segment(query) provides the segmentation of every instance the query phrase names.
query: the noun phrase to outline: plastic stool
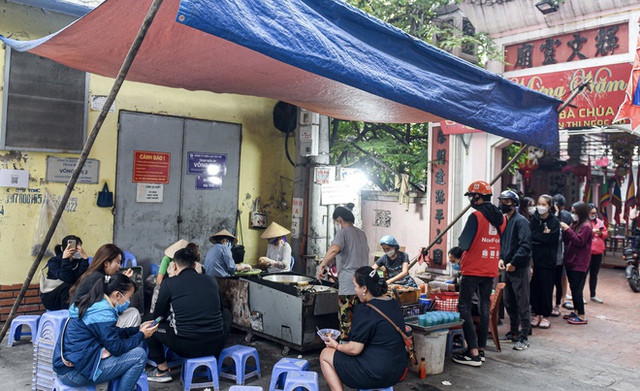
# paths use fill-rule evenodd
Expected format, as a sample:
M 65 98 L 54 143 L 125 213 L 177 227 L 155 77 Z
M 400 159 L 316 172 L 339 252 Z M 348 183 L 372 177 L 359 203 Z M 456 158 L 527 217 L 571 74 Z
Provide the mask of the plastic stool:
M 96 391 L 96 390 L 95 386 L 88 386 L 76 387 L 64 385 L 60 380 L 56 377 L 53 383 L 53 386 L 52 391 Z
M 274 365 L 271 375 L 271 380 L 269 388 L 269 391 L 281 390 L 285 381 L 288 372 L 301 371 L 305 371 L 309 369 L 309 364 L 308 360 L 287 358 L 283 358 Z
M 245 379 L 254 376 L 261 377 L 260 363 L 257 349 L 247 346 L 239 345 L 235 345 L 230 347 L 223 349 L 220 355 L 218 363 L 218 369 L 220 377 L 236 380 L 236 384 L 240 385 L 244 385 Z M 225 358 L 232 358 L 235 364 L 235 373 L 230 373 L 230 369 L 234 369 L 234 365 L 223 366 Z M 255 361 L 255 368 L 246 364 L 249 357 L 254 357 Z M 253 369 L 251 372 L 244 372 L 249 369 Z
M 184 391 L 191 390 L 192 384 L 199 388 L 209 387 L 213 386 L 216 391 L 219 391 L 218 364 L 215 356 L 205 356 L 207 357 L 193 358 L 189 358 L 184 361 L 182 366 L 181 377 L 184 387 Z M 203 366 L 208 369 L 206 377 L 208 381 L 204 382 L 193 383 L 193 379 L 196 369 Z
M 451 357 L 454 352 L 455 349 L 456 353 L 458 351 L 464 351 L 464 334 L 462 329 L 450 329 L 447 338 L 446 357 Z M 461 336 L 463 345 L 462 348 L 458 348 L 454 349 L 453 344 L 455 335 L 456 336 Z
M 393 387 L 387 387 L 389 388 L 384 388 L 366 389 L 358 389 L 358 391 L 393 391 Z
M 318 373 L 311 371 L 297 371 L 288 373 L 285 383 L 284 387 L 284 391 L 294 391 L 296 388 L 301 387 L 307 390 L 312 391 L 319 391 L 318 378 Z
M 41 316 L 38 331 L 37 342 L 45 341 L 55 346 L 59 336 L 66 321 L 69 316 L 69 310 L 59 310 L 57 311 L 47 311 Z
M 18 341 L 24 336 L 31 336 L 32 342 L 34 345 L 37 341 L 38 331 L 38 324 L 41 317 L 40 315 L 19 315 L 12 320 L 9 333 L 8 340 L 8 346 L 11 347 L 14 341 Z M 22 329 L 24 325 L 29 326 L 30 330 L 27 332 L 23 332 Z
M 123 258 L 121 263 L 122 267 L 134 267 L 137 266 L 137 260 L 136 258 L 131 252 L 123 250 Z M 127 265 L 130 263 L 132 264 L 129 266 Z
M 149 387 L 147 375 L 143 372 L 139 378 L 136 383 L 136 391 L 149 391 Z M 116 378 L 118 379 L 111 380 L 108 385 L 107 391 L 117 391 L 119 386 L 120 378 Z
M 238 385 L 234 385 L 229 388 L 229 391 L 263 391 L 263 388 L 259 386 L 247 386 L 241 385 L 243 386 Z

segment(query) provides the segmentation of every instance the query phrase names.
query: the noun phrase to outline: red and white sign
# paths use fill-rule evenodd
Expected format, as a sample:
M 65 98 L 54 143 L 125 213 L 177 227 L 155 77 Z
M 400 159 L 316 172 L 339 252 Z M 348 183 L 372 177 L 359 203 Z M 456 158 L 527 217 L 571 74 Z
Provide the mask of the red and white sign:
M 442 130 L 438 127 L 434 126 L 431 131 L 433 132 L 429 142 L 431 163 L 430 166 L 429 179 L 431 192 L 429 234 L 428 243 L 434 239 L 447 227 L 449 220 L 449 200 L 451 196 L 449 193 L 449 182 L 451 179 L 449 173 L 450 154 L 449 137 L 443 134 Z M 438 243 L 433 246 L 430 251 L 431 267 L 444 270 L 446 266 L 448 258 L 447 239 L 447 234 L 445 234 Z
M 140 151 L 134 151 L 133 168 L 133 178 L 132 182 L 137 183 L 158 183 L 165 184 L 169 183 L 170 167 L 170 160 L 171 154 L 166 152 Z

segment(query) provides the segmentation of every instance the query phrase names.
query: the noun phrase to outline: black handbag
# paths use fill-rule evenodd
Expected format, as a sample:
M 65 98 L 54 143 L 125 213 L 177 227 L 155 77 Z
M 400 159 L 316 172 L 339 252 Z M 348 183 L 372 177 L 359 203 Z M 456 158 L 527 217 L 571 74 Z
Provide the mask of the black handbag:
M 245 254 L 245 247 L 241 244 L 236 244 L 231 247 L 232 257 L 236 265 L 237 264 L 243 263 Z M 237 212 L 236 227 L 239 231 L 240 235 L 240 241 L 244 242 L 243 241 L 242 227 L 240 219 L 240 211 L 238 210 Z
M 113 197 L 113 192 L 109 191 L 108 185 L 105 183 L 102 190 L 98 193 L 97 204 L 100 207 L 105 207 L 109 208 L 114 206 Z

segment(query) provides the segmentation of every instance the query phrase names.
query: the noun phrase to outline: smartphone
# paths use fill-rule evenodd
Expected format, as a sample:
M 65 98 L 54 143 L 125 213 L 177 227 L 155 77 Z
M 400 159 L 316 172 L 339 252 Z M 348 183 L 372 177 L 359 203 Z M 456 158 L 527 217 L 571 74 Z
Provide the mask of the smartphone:
M 159 323 L 164 319 L 163 316 L 160 316 L 156 318 L 153 322 L 151 326 L 152 327 L 156 326 Z
M 77 243 L 75 239 L 71 239 L 69 240 L 68 241 L 68 248 L 69 246 L 74 249 L 77 248 Z

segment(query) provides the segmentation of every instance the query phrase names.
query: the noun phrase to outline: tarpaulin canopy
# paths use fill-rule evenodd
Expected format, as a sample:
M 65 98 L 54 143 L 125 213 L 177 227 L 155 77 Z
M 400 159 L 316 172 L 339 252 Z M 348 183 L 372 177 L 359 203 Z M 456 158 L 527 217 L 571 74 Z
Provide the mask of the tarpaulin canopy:
M 558 100 L 516 84 L 427 44 L 339 0 L 165 0 L 127 76 L 128 80 L 188 89 L 259 96 L 280 100 L 339 119 L 393 123 L 425 122 L 446 119 L 555 152 L 558 148 Z M 11 47 L 46 57 L 68 66 L 103 76 L 115 77 L 152 0 L 108 0 L 94 10 L 59 32 L 35 41 L 23 42 L 2 38 Z

